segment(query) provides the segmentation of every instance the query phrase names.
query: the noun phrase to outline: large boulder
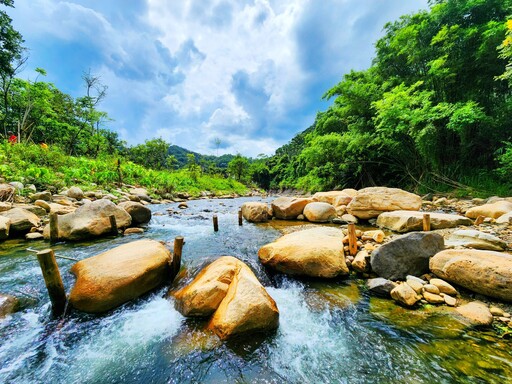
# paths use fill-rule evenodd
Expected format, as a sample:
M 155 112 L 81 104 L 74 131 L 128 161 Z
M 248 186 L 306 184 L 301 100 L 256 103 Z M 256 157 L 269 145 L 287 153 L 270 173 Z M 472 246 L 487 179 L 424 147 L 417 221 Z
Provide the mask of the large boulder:
M 225 339 L 236 335 L 273 330 L 278 326 L 279 313 L 275 303 L 246 264 L 231 256 L 223 256 L 204 268 L 191 283 L 174 294 L 176 301 L 176 307 L 184 316 L 198 316 L 205 317 L 213 314 L 208 326 L 221 338 Z
M 18 304 L 18 300 L 16 297 L 9 295 L 0 294 L 0 319 L 4 318 L 5 316 L 14 312 L 15 311 Z
M 489 217 L 496 219 L 505 214 L 512 211 L 512 202 L 503 200 L 492 203 L 474 207 L 466 211 L 465 215 L 470 218 L 475 219 L 479 216 Z
M 423 218 L 424 212 L 401 210 L 399 211 L 385 212 L 379 215 L 377 220 L 377 224 L 379 227 L 388 229 L 397 232 L 402 233 L 414 231 L 421 231 L 423 227 Z M 430 219 L 431 229 L 438 229 L 453 228 L 462 225 L 471 225 L 472 221 L 466 217 L 458 215 L 441 213 L 430 213 L 429 211 Z
M 490 251 L 463 249 L 445 250 L 436 254 L 430 261 L 430 270 L 436 275 L 443 279 L 459 285 L 475 292 L 506 301 L 512 302 L 512 255 L 506 253 Z
M 40 219 L 37 215 L 22 208 L 14 208 L 8 211 L 1 212 L 0 215 L 6 218 L 10 219 L 10 231 L 11 235 L 23 235 L 30 231 L 31 228 L 39 226 Z
M 327 203 L 335 207 L 342 205 L 348 205 L 352 199 L 352 197 L 344 191 L 331 191 L 327 192 L 318 192 L 313 195 L 312 198 L 314 201 Z
M 405 210 L 418 211 L 421 207 L 422 202 L 421 197 L 415 194 L 404 191 L 400 189 L 383 187 L 370 187 L 359 190 L 355 196 L 347 207 L 349 213 L 361 219 L 368 219 L 376 217 L 384 212 L 400 210 Z
M 306 205 L 303 212 L 304 216 L 311 222 L 317 222 L 321 223 L 331 221 L 336 215 L 336 210 L 331 204 L 323 202 L 313 202 Z
M 475 230 L 459 230 L 452 233 L 448 238 L 445 243 L 447 247 L 463 246 L 469 248 L 497 251 L 504 251 L 507 247 L 507 243 L 501 239 L 497 237 L 487 233 Z
M 260 248 L 258 255 L 261 262 L 265 265 L 281 272 L 293 275 L 298 275 L 315 277 L 332 278 L 341 275 L 345 275 L 349 273 L 343 254 L 343 234 L 340 229 L 324 227 L 309 229 L 285 235 L 275 241 Z
M 264 222 L 268 221 L 269 217 L 269 208 L 266 203 L 258 202 L 246 202 L 241 206 L 242 214 L 245 219 L 250 222 Z
M 0 240 L 4 240 L 8 238 L 9 234 L 10 227 L 11 221 L 10 219 L 6 217 L 0 216 Z
M 438 234 L 430 232 L 413 232 L 399 237 L 381 246 L 371 253 L 371 268 L 379 276 L 392 280 L 404 280 L 408 275 L 419 276 L 429 271 L 429 259 L 437 253 L 444 249 L 444 240 L 442 236 Z
M 290 219 L 296 219 L 303 211 L 306 205 L 312 202 L 312 199 L 308 198 L 279 197 L 272 202 L 271 205 L 273 212 L 274 216 L 279 219 L 289 220 Z
M 148 223 L 151 219 L 152 215 L 151 210 L 142 204 L 137 202 L 130 201 L 126 201 L 118 204 L 118 206 L 122 208 L 128 212 L 132 219 L 132 224 L 143 224 Z
M 114 308 L 130 300 L 134 299 L 166 282 L 170 277 L 169 264 L 171 260 L 171 252 L 159 242 L 152 240 L 140 240 L 119 246 L 95 256 L 80 261 L 72 266 L 71 271 L 77 279 L 69 297 L 70 304 L 75 308 L 82 311 L 92 313 L 104 312 Z
M 118 228 L 124 228 L 130 225 L 132 220 L 130 215 L 123 209 L 117 206 L 109 200 L 105 199 L 100 199 L 82 206 L 71 213 L 59 216 L 58 223 L 58 235 L 60 240 L 67 240 L 76 241 L 104 235 L 111 233 L 112 229 L 109 218 L 110 214 L 115 216 L 116 222 Z M 45 237 L 49 238 L 49 225 L 45 229 Z

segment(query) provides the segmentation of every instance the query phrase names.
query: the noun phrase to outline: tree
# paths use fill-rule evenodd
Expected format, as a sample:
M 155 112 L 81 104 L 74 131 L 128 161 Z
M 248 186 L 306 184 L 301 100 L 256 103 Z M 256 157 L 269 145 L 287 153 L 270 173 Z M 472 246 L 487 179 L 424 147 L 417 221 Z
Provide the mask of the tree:
M 237 181 L 243 180 L 248 175 L 249 167 L 249 160 L 245 157 L 238 154 L 228 163 L 228 173 L 234 176 Z

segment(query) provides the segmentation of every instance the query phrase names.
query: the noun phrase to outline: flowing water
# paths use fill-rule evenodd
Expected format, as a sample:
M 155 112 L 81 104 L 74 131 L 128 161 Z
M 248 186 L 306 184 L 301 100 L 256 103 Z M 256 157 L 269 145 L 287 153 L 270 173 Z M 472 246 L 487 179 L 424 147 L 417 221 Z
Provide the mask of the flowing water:
M 396 306 L 392 301 L 368 296 L 361 281 L 353 279 L 334 281 L 300 281 L 279 275 L 268 275 L 257 261 L 257 249 L 281 235 L 276 228 L 286 224 L 280 223 L 237 225 L 237 209 L 246 199 L 229 200 L 202 200 L 189 202 L 189 208 L 177 214 L 169 215 L 165 210 L 171 207 L 177 211 L 176 205 L 152 207 L 154 215 L 145 235 L 105 239 L 91 243 L 54 245 L 57 255 L 78 259 L 86 258 L 123 243 L 141 238 L 151 238 L 172 243 L 175 236 L 183 235 L 186 242 L 183 251 L 183 270 L 173 288 L 188 282 L 200 268 L 220 255 L 236 256 L 250 265 L 275 300 L 280 311 L 279 329 L 274 333 L 225 342 L 204 330 L 205 321 L 185 319 L 174 309 L 172 299 L 165 298 L 170 286 L 163 287 L 119 308 L 102 315 L 88 315 L 72 311 L 64 320 L 52 319 L 48 297 L 35 255 L 27 250 L 27 243 L 11 240 L 0 243 L 0 292 L 20 297 L 21 310 L 0 321 L 0 383 L 353 383 L 510 383 L 512 376 L 512 341 L 498 338 L 493 331 L 478 331 L 467 327 L 445 307 L 413 311 Z M 65 286 L 69 290 L 75 280 L 69 273 L 73 260 L 58 259 Z M 211 221 L 212 213 L 218 213 L 220 232 L 213 232 Z M 31 248 L 42 249 L 49 245 L 42 243 L 30 243 Z

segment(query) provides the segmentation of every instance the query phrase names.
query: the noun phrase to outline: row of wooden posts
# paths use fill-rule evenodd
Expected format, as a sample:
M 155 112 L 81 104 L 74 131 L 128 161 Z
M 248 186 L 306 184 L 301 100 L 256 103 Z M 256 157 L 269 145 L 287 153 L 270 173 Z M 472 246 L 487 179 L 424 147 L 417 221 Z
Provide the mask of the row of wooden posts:
M 52 305 L 52 310 L 55 316 L 59 316 L 63 314 L 66 308 L 67 299 L 64 287 L 54 251 L 51 249 L 47 249 L 37 252 L 37 258 L 39 262 Z M 184 243 L 184 236 L 177 236 L 174 241 L 173 258 L 170 267 L 170 272 L 172 280 L 180 270 L 181 264 L 182 251 Z M 349 223 L 348 228 L 349 254 L 353 256 L 357 255 L 358 249 L 356 231 L 354 223 Z M 58 241 L 58 215 L 53 213 L 50 217 L 50 241 L 54 242 Z M 430 214 L 423 214 L 423 231 L 430 231 Z M 112 229 L 112 233 L 117 233 L 117 227 L 115 217 L 116 216 L 112 215 L 109 217 Z M 216 233 L 219 229 L 217 215 L 213 215 L 213 226 Z M 238 222 L 239 226 L 243 226 L 243 220 L 242 211 L 238 210 Z

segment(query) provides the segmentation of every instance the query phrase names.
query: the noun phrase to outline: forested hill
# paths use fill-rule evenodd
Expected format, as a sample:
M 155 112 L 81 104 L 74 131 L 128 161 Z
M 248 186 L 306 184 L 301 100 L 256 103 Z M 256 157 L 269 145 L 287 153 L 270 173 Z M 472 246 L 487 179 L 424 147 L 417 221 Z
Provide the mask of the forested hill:
M 306 190 L 322 190 L 346 186 L 359 187 L 378 184 L 419 189 L 446 185 L 452 188 L 462 183 L 484 188 L 486 183 L 498 185 L 500 176 L 509 175 L 512 168 L 511 119 L 512 115 L 511 81 L 512 35 L 512 0 L 439 0 L 431 2 L 430 10 L 404 16 L 384 27 L 385 36 L 375 43 L 376 51 L 372 66 L 368 70 L 350 72 L 337 84 L 325 93 L 324 97 L 334 102 L 326 111 L 318 113 L 314 125 L 280 149 L 267 162 L 270 186 L 276 188 L 294 188 Z M 502 180 L 510 185 L 509 176 Z
M 176 161 L 176 167 L 181 168 L 185 167 L 189 161 L 186 155 L 193 155 L 197 163 L 202 163 L 209 162 L 213 164 L 217 167 L 221 169 L 227 169 L 229 162 L 236 156 L 229 154 L 219 156 L 209 155 L 204 155 L 197 153 L 176 145 L 170 145 L 168 151 L 168 155 L 175 157 Z

